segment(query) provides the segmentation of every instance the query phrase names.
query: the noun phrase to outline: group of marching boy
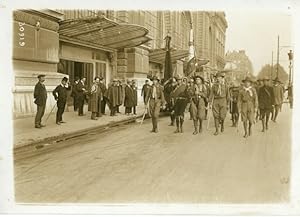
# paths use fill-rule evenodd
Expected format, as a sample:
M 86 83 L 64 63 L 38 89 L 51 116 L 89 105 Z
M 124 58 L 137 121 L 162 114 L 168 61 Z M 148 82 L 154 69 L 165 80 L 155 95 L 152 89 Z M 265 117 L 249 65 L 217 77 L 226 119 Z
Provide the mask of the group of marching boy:
M 157 77 L 152 78 L 153 83 L 144 101 L 152 119 L 153 128 L 151 132 L 158 132 L 158 119 L 160 108 L 165 107 L 170 113 L 171 122 L 169 126 L 177 125 L 174 133 L 183 133 L 184 115 L 187 108 L 190 113 L 190 118 L 193 122 L 194 128 L 193 135 L 200 134 L 203 132 L 203 121 L 207 120 L 206 128 L 209 128 L 211 116 L 213 116 L 215 130 L 214 135 L 218 135 L 225 130 L 224 122 L 228 111 L 231 113 L 232 127 L 237 127 L 240 119 L 244 129 L 244 138 L 252 135 L 252 126 L 259 120 L 261 120 L 262 126 L 262 132 L 268 130 L 270 116 L 272 121 L 276 122 L 277 117 L 282 105 L 284 96 L 284 87 L 277 77 L 272 83 L 270 79 L 266 77 L 255 81 L 249 77 L 244 78 L 241 83 L 234 82 L 230 85 L 225 81 L 225 72 L 218 72 L 214 77 L 214 82 L 207 81 L 202 77 L 197 75 L 189 79 L 180 77 L 172 77 L 161 86 Z

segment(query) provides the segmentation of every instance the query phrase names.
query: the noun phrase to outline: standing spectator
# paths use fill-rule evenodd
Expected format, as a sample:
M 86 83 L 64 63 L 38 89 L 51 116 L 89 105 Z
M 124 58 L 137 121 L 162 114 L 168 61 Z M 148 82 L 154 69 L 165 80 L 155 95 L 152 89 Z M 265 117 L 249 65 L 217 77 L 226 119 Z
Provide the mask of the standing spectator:
M 110 110 L 110 116 L 115 116 L 116 114 L 117 107 L 118 103 L 118 92 L 117 79 L 113 79 L 113 83 L 110 85 L 105 93 L 105 96 L 107 100 Z
M 100 81 L 99 77 L 95 77 L 93 84 L 91 87 L 90 94 L 90 106 L 92 114 L 91 115 L 91 119 L 93 120 L 97 120 L 97 116 L 99 115 L 99 92 L 102 92 L 100 91 L 99 90 L 99 81 Z
M 106 97 L 105 99 L 104 95 L 107 90 L 107 86 L 106 88 L 105 82 L 103 77 L 100 77 L 99 87 L 100 87 L 102 95 L 102 99 L 100 105 L 101 103 L 101 112 L 104 116 L 105 112 L 106 102 Z
M 133 92 L 133 100 L 134 104 L 133 109 L 133 114 L 136 115 L 136 109 L 138 98 L 138 94 L 136 82 L 135 80 L 132 80 L 132 85 L 131 85 Z
M 282 105 L 284 96 L 284 89 L 281 82 L 277 76 L 274 81 L 273 92 L 274 90 L 274 101 L 275 113 L 272 119 L 273 122 L 276 122 L 277 117 L 279 113 L 281 110 Z
M 124 100 L 125 112 L 126 115 L 130 115 L 132 112 L 132 108 L 134 105 L 134 99 L 133 90 L 131 86 L 131 81 L 129 80 L 127 80 L 127 83 L 125 87 L 125 96 Z
M 41 121 L 43 116 L 45 112 L 46 103 L 47 99 L 47 92 L 44 83 L 45 79 L 45 75 L 40 74 L 37 78 L 38 78 L 39 81 L 38 82 L 35 86 L 34 91 L 34 96 L 35 100 L 34 102 L 37 106 L 37 112 L 35 118 L 35 128 L 38 128 L 45 127 L 45 125 L 41 124 Z
M 103 97 L 104 99 L 103 94 L 101 88 L 100 77 L 96 77 L 95 80 L 98 87 L 97 86 L 97 91 L 98 99 L 97 108 L 96 117 L 101 117 L 102 115 L 102 107 Z
M 86 95 L 87 92 L 85 83 L 86 79 L 86 78 L 83 77 L 78 83 L 76 86 L 77 95 L 78 105 L 78 114 L 79 116 L 83 116 L 84 104 L 85 99 Z
M 124 99 L 123 86 L 121 80 L 118 80 L 117 84 L 118 90 L 118 97 L 117 101 L 118 101 L 117 107 L 117 111 L 115 112 L 120 113 L 119 108 L 123 103 Z
M 64 112 L 67 100 L 67 90 L 70 90 L 71 88 L 71 87 L 68 82 L 68 78 L 66 77 L 64 77 L 61 82 L 61 84 L 56 87 L 53 91 L 52 93 L 54 97 L 57 102 L 57 105 L 58 109 L 56 115 L 56 124 L 59 125 L 62 123 L 67 123 L 63 121 L 62 116 Z
M 259 106 L 262 123 L 262 132 L 265 132 L 265 130 L 268 130 L 268 124 L 269 118 L 273 108 L 274 104 L 274 94 L 273 89 L 272 87 L 268 85 L 269 80 L 268 76 L 261 80 L 263 80 L 263 86 L 259 88 L 258 97 L 258 104 Z
M 78 95 L 76 87 L 80 80 L 79 77 L 75 77 L 75 80 L 72 86 L 72 89 L 71 96 L 73 99 L 73 103 L 74 111 L 76 112 L 78 109 Z
M 149 80 L 145 80 L 145 83 L 142 88 L 141 95 L 143 98 L 144 104 L 148 103 L 145 101 L 145 100 L 148 93 L 151 87 L 149 83 Z

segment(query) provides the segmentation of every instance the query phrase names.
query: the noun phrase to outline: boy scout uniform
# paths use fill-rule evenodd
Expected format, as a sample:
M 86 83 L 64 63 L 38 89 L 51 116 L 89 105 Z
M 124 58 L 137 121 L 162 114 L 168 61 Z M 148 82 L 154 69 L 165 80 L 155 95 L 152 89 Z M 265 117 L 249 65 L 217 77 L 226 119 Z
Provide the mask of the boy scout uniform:
M 209 102 L 212 103 L 212 110 L 215 122 L 215 125 L 216 131 L 214 135 L 218 135 L 219 131 L 219 124 L 221 124 L 221 132 L 225 131 L 224 130 L 224 120 L 226 116 L 227 110 L 229 103 L 230 97 L 229 90 L 228 86 L 224 83 L 222 83 L 216 82 L 218 83 L 214 83 L 211 89 L 210 97 L 209 98 Z M 221 73 L 217 73 L 216 77 L 225 77 L 225 74 Z

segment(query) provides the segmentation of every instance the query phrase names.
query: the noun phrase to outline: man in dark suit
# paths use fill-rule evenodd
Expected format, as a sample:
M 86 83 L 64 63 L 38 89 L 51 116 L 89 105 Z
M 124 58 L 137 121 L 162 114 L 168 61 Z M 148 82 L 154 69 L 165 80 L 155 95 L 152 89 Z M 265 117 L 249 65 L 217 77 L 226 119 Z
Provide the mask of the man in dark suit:
M 37 111 L 35 119 L 35 128 L 40 128 L 46 126 L 42 124 L 41 125 L 41 120 L 45 112 L 47 97 L 47 92 L 44 83 L 45 79 L 45 75 L 41 75 L 38 75 L 39 82 L 35 85 L 34 92 L 34 96 L 35 100 L 34 102 L 37 106 Z
M 100 77 L 100 79 L 99 86 L 101 90 L 102 96 L 104 96 L 104 95 L 107 90 L 107 86 L 106 88 L 105 82 L 103 77 Z M 100 103 L 101 104 L 100 108 L 101 106 L 101 113 L 104 114 L 105 114 L 106 100 L 106 98 L 104 97 L 102 97 L 102 99 Z
M 79 77 L 75 77 L 75 78 L 72 88 L 71 97 L 73 97 L 73 101 L 74 111 L 76 112 L 78 109 L 78 99 L 77 101 L 78 96 L 76 95 L 78 95 L 76 87 L 80 80 Z
M 79 116 L 83 116 L 84 101 L 85 101 L 86 94 L 87 92 L 85 83 L 86 79 L 87 78 L 82 78 L 78 83 L 76 86 L 77 95 L 78 105 L 78 114 Z
M 62 80 L 61 84 L 56 87 L 52 92 L 54 97 L 57 102 L 57 105 L 58 109 L 56 115 L 56 124 L 59 125 L 62 123 L 67 123 L 62 120 L 62 116 L 64 112 L 66 104 L 67 98 L 67 90 L 70 90 L 71 88 L 69 84 L 68 83 L 68 78 L 66 77 L 65 76 Z
M 262 123 L 262 132 L 265 132 L 263 131 L 268 130 L 268 123 L 270 116 L 271 113 L 273 109 L 274 103 L 274 94 L 273 89 L 268 83 L 270 79 L 267 77 L 261 80 L 263 80 L 263 86 L 259 88 L 258 95 L 258 104 L 259 106 Z
M 126 115 L 130 115 L 132 112 L 132 108 L 134 105 L 134 94 L 131 84 L 133 83 L 129 80 L 127 80 L 127 83 L 125 87 L 125 96 L 124 100 L 125 112 Z

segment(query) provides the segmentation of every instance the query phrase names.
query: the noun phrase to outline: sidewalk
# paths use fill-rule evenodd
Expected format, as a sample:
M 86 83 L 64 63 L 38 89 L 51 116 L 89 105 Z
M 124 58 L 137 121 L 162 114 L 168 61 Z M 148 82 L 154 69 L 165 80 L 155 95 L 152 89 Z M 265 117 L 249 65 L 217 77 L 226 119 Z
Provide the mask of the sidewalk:
M 13 127 L 14 135 L 14 148 L 17 148 L 40 142 L 47 140 L 58 138 L 70 134 L 75 134 L 80 132 L 94 129 L 104 127 L 116 123 L 128 120 L 133 120 L 142 115 L 144 111 L 144 106 L 137 106 L 137 116 L 132 115 L 128 116 L 124 114 L 124 108 L 122 105 L 120 108 L 120 113 L 113 117 L 109 115 L 109 109 L 106 109 L 106 114 L 96 120 L 91 120 L 91 112 L 87 112 L 87 106 L 85 106 L 86 111 L 84 116 L 78 116 L 78 113 L 73 111 L 65 112 L 63 116 L 63 119 L 66 123 L 59 125 L 55 123 L 56 110 L 53 111 L 46 123 L 45 123 L 48 113 L 44 115 L 42 123 L 47 126 L 39 129 L 34 128 L 34 117 L 25 118 L 21 119 L 17 119 L 13 121 L 14 129 Z

